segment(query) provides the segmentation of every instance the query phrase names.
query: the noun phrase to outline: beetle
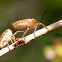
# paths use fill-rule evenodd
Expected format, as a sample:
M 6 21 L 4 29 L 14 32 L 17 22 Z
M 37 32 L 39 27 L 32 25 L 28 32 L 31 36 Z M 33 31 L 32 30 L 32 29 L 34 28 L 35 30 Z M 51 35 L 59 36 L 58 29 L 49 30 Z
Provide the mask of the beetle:
M 34 29 L 34 37 L 35 35 L 35 31 L 36 31 L 38 26 L 41 25 L 45 27 L 46 26 L 42 23 L 38 22 L 34 19 L 26 19 L 22 20 L 19 20 L 10 24 L 13 28 L 21 30 L 23 29 L 27 29 L 26 30 L 23 35 L 23 37 L 24 37 L 26 33 L 27 33 L 30 28 L 30 31 L 33 27 Z
M 9 44 L 8 44 L 9 41 L 11 41 L 11 43 L 13 43 L 13 41 L 12 40 L 14 40 L 15 43 L 15 36 L 18 32 L 24 32 L 24 31 L 17 31 L 14 34 L 12 33 L 11 29 L 7 29 L 1 34 L 1 37 L 0 37 L 0 49 L 6 46 L 6 45 L 8 45 L 8 48 L 9 48 Z M 10 50 L 10 49 L 9 49 Z

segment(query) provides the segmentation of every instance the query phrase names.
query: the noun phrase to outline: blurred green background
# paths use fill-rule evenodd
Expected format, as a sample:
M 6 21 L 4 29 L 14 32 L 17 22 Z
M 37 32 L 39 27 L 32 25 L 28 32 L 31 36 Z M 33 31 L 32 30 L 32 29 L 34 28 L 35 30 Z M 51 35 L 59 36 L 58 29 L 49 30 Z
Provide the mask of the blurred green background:
M 33 18 L 36 19 L 37 21 L 39 21 L 43 23 L 47 26 L 47 25 L 51 24 L 59 20 L 62 19 L 62 0 L 0 0 L 0 35 L 5 30 L 9 28 L 11 29 L 11 27 L 8 25 L 13 22 L 21 19 Z M 60 55 L 59 54 L 58 55 L 56 53 L 58 51 L 58 49 L 61 51 L 61 49 L 59 49 L 62 45 L 61 45 L 61 42 L 62 42 L 61 36 L 62 37 L 62 28 L 59 28 L 47 33 L 47 34 L 44 35 L 42 37 L 41 36 L 37 38 L 35 40 L 33 40 L 27 44 L 23 46 L 19 47 L 13 50 L 14 50 L 2 56 L 2 57 L 0 57 L 0 62 L 62 62 L 61 58 L 62 59 L 62 56 L 60 56 L 62 53 L 60 53 Z M 55 53 L 56 55 L 55 56 L 57 57 L 50 60 L 50 59 L 48 59 L 48 53 L 45 53 L 47 50 L 54 49 L 56 52 Z M 46 15 L 44 17 L 42 21 L 41 19 L 43 14 L 44 14 L 44 12 L 47 10 L 47 12 Z M 59 45 L 60 47 L 57 49 L 57 51 L 55 50 L 57 45 Z M 16 35 L 17 38 L 19 36 L 21 35 L 22 36 L 22 34 L 19 33 L 18 35 Z M 41 28 L 41 26 L 40 27 L 38 27 L 38 29 Z M 58 41 L 60 41 L 59 43 Z M 47 56 L 45 56 L 47 54 Z M 60 38 L 58 39 L 58 38 Z M 54 48 L 55 47 L 55 49 Z M 57 39 L 57 40 L 56 39 Z M 54 53 L 54 52 L 53 53 Z M 54 55 L 54 54 L 53 54 Z M 51 56 L 50 56 L 51 57 Z M 54 56 L 53 57 L 54 57 Z

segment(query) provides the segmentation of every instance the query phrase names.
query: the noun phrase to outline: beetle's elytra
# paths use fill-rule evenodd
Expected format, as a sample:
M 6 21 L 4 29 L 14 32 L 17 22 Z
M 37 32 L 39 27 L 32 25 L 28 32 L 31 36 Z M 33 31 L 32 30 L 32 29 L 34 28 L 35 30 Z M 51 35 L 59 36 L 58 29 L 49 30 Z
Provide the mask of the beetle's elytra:
M 19 20 L 10 24 L 13 28 L 21 30 L 24 29 L 28 29 L 24 32 L 23 36 L 23 38 L 29 29 L 31 30 L 32 28 L 36 29 L 33 31 L 35 32 L 38 26 L 41 25 L 45 27 L 45 25 L 36 21 L 35 19 L 25 19 L 23 20 Z

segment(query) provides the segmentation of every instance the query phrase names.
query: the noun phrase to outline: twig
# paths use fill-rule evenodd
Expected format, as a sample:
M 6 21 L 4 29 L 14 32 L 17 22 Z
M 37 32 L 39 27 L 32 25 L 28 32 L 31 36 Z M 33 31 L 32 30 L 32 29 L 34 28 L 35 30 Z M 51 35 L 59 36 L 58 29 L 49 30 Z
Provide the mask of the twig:
M 26 44 L 32 40 L 33 38 L 34 40 L 36 35 L 36 37 L 37 37 L 42 35 L 54 29 L 62 26 L 62 20 L 59 20 L 59 21 L 52 24 L 48 26 L 47 25 L 45 29 L 45 27 L 35 32 L 35 35 L 34 37 L 33 33 L 29 35 L 24 37 L 25 38 L 19 38 L 18 41 L 17 41 L 9 46 L 10 50 L 13 50 L 14 48 L 19 46 L 20 44 L 20 46 L 23 45 L 24 45 L 22 41 L 24 41 L 25 45 Z M 9 51 L 8 47 L 6 47 L 0 50 L 0 56 L 4 55 L 5 53 L 9 52 Z M 47 30 L 47 28 L 48 28 L 48 29 Z M 18 44 L 19 45 L 17 45 L 17 44 Z

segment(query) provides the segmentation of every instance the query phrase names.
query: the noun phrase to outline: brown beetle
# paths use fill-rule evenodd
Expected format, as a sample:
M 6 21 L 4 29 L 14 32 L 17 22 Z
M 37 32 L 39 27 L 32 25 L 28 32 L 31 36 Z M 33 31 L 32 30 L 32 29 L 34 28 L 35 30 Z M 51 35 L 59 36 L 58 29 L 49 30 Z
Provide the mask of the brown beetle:
M 38 26 L 41 25 L 45 27 L 46 26 L 42 23 L 38 22 L 34 19 L 26 19 L 22 20 L 19 20 L 10 24 L 13 28 L 21 30 L 24 29 L 28 29 L 24 32 L 23 37 L 24 37 L 26 33 L 27 33 L 30 28 L 30 31 L 33 27 L 35 30 L 34 29 L 34 34 L 35 36 L 35 31 L 36 31 Z

